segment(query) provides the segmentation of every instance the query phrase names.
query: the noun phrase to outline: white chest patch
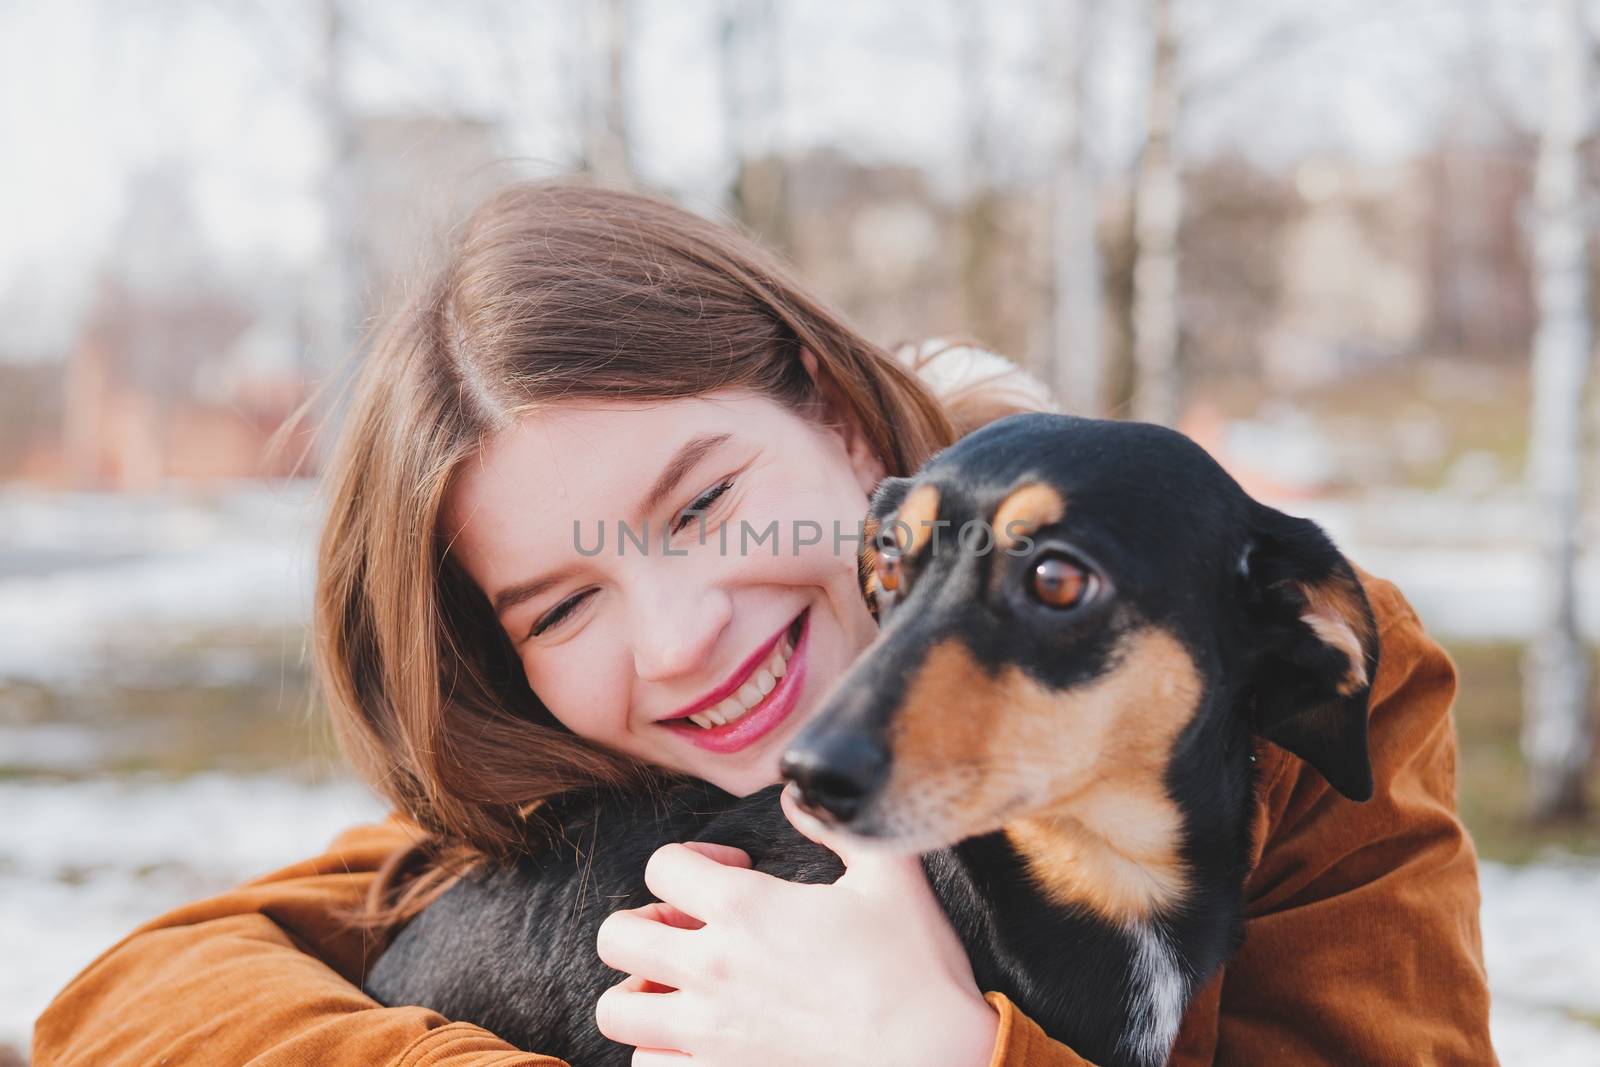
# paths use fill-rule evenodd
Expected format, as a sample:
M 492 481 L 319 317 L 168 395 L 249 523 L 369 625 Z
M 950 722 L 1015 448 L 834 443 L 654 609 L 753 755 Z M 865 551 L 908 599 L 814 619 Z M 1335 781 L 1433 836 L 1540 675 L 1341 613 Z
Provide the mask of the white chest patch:
M 1126 1043 L 1126 1051 L 1140 1063 L 1155 1066 L 1166 1063 L 1179 1027 L 1188 983 L 1163 933 L 1156 926 L 1140 922 L 1128 928 L 1135 945 L 1133 968 L 1134 987 L 1129 1008 L 1130 1028 Z

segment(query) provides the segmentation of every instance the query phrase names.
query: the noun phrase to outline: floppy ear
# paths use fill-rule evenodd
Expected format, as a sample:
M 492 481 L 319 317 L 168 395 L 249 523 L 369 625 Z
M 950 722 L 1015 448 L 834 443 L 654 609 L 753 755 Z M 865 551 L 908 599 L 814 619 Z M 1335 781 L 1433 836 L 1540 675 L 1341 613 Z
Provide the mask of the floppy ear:
M 863 593 L 876 614 L 877 570 L 877 558 L 876 539 L 883 520 L 896 511 L 903 502 L 915 479 L 910 477 L 889 476 L 882 479 L 874 489 L 869 501 L 869 506 L 863 529 L 863 538 L 858 555 L 858 580 Z
M 1352 567 L 1316 524 L 1252 502 L 1252 533 L 1239 565 L 1258 653 L 1253 679 L 1252 724 L 1256 732 L 1305 760 L 1342 794 L 1360 802 L 1372 797 L 1373 781 L 1367 742 L 1368 700 L 1378 665 L 1379 651 L 1373 612 Z

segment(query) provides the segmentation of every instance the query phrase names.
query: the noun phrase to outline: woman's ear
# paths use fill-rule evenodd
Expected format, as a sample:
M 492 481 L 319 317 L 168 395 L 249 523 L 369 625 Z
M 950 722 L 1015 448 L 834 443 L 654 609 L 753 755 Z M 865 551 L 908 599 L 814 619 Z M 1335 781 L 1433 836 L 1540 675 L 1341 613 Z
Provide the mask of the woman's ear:
M 1357 801 L 1371 798 L 1373 783 L 1367 740 L 1368 702 L 1378 663 L 1379 648 L 1373 612 L 1353 568 L 1316 524 L 1253 502 L 1251 537 L 1239 561 L 1239 573 L 1259 655 L 1253 677 L 1252 725 L 1256 732 L 1305 760 L 1342 794 Z
M 849 413 L 845 405 L 839 403 L 832 384 L 820 373 L 818 359 L 808 348 L 801 346 L 800 359 L 826 405 L 831 425 L 841 436 L 850 464 L 864 493 L 870 494 L 886 475 L 886 467 L 857 422 Z

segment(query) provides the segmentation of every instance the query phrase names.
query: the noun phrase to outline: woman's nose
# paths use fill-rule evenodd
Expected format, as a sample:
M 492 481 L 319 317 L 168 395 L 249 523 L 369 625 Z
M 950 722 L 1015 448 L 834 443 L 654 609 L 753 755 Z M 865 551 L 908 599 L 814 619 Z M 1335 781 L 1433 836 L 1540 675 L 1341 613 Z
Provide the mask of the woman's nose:
M 637 677 L 647 681 L 662 681 L 703 670 L 731 616 L 731 605 L 726 594 L 719 590 L 705 590 L 702 595 L 686 594 L 683 589 L 657 588 L 637 608 L 634 620 L 633 655 Z

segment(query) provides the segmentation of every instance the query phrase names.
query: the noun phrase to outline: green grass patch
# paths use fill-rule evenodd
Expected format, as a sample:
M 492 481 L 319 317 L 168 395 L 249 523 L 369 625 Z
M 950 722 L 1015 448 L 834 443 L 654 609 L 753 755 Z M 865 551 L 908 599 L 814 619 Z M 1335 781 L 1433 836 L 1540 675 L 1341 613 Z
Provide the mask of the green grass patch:
M 1582 824 L 1536 825 L 1527 818 L 1528 770 L 1520 751 L 1522 701 L 1521 644 L 1509 643 L 1452 645 L 1447 649 L 1460 670 L 1460 681 L 1455 709 L 1459 740 L 1458 801 L 1460 813 L 1483 857 L 1513 863 L 1526 863 L 1553 849 L 1583 855 L 1600 856 L 1600 790 L 1593 776 L 1590 781 L 1591 814 Z

